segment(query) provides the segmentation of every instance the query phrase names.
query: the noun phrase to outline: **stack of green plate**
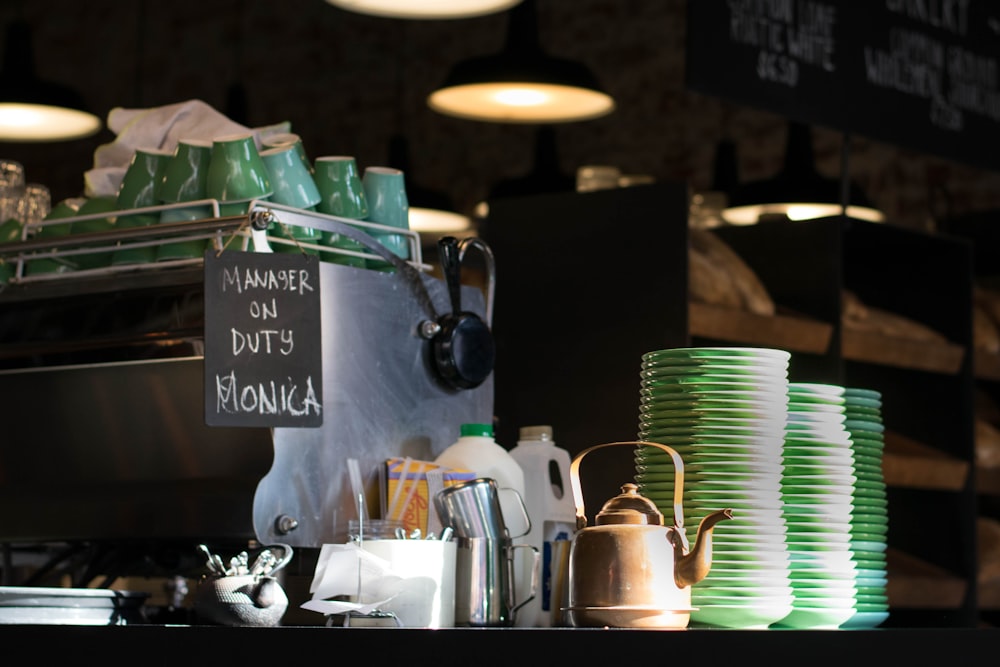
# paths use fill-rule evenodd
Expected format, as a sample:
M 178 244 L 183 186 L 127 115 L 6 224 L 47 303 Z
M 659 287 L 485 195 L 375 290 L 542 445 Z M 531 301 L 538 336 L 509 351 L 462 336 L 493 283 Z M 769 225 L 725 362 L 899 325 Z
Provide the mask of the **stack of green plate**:
M 668 445 L 679 454 L 684 466 L 682 505 L 684 525 L 696 526 L 706 514 L 727 507 L 733 510 L 733 519 L 718 524 L 713 531 L 712 569 L 702 581 L 692 586 L 691 626 L 738 628 L 766 628 L 792 611 L 792 595 L 781 493 L 782 451 L 786 418 L 789 352 L 778 350 L 753 348 L 705 347 L 668 349 L 650 352 L 642 356 L 638 439 Z M 675 472 L 670 456 L 660 448 L 639 446 L 635 454 L 636 480 L 642 494 L 654 502 L 670 524 L 674 519 Z
M 844 388 L 836 384 L 789 383 L 788 417 L 783 455 L 782 497 L 787 530 L 786 538 L 791 558 L 790 577 L 793 590 L 793 609 L 786 617 L 774 623 L 772 627 L 823 629 L 837 628 L 855 614 L 855 565 L 852 559 L 850 536 L 853 491 L 856 480 L 850 436 L 845 427 Z
M 857 601 L 855 614 L 840 627 L 863 628 L 879 626 L 888 616 L 887 575 L 886 556 L 888 525 L 888 505 L 885 481 L 883 475 L 884 427 L 882 419 L 882 393 L 872 389 L 848 387 L 845 391 L 845 426 L 851 435 L 857 480 L 852 498 L 853 510 L 850 529 L 851 547 L 856 568 Z

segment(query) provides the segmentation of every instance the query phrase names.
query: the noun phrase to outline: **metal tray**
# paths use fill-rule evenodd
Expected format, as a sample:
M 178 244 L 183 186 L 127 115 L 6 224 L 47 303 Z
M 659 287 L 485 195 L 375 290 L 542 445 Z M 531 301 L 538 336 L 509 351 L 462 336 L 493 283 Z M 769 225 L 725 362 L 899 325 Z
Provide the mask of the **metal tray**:
M 149 593 L 120 591 L 104 589 L 86 589 L 39 587 L 0 587 L 0 624 L 96 625 L 122 625 L 145 622 L 144 605 Z

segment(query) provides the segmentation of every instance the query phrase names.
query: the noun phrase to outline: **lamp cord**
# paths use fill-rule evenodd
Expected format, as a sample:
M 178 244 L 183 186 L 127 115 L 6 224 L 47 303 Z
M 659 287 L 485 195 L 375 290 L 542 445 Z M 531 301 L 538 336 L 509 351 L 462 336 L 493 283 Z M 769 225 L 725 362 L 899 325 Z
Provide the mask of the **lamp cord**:
M 840 193 L 841 215 L 846 216 L 848 207 L 850 202 L 850 185 L 849 170 L 850 148 L 850 133 L 844 133 L 841 148 L 840 183 Z

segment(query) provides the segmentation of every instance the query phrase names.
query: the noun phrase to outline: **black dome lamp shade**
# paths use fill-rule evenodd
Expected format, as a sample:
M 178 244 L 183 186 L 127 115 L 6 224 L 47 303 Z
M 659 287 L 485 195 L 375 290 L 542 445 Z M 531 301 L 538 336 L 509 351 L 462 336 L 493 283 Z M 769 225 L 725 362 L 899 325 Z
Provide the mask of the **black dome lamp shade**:
M 94 135 L 102 128 L 102 122 L 98 117 L 86 111 L 81 95 L 69 87 L 39 79 L 36 74 L 30 25 L 18 18 L 7 25 L 3 61 L 0 67 L 0 141 L 17 143 L 50 142 L 84 138 Z
M 611 113 L 615 107 L 614 99 L 601 89 L 594 74 L 583 64 L 550 56 L 541 49 L 533 0 L 526 0 L 508 12 L 508 29 L 504 50 L 498 54 L 476 58 L 458 63 L 451 71 L 442 86 L 428 97 L 428 107 L 442 114 L 465 119 L 492 122 L 531 124 L 538 123 L 551 124 L 595 119 Z
M 852 218 L 884 223 L 884 214 L 873 206 L 857 185 L 825 177 L 816 170 L 809 126 L 793 121 L 789 126 L 784 165 L 779 173 L 771 178 L 738 185 L 729 194 L 727 207 L 722 214 L 723 220 L 732 225 L 750 225 L 766 219 L 785 219 L 793 221 L 845 215 Z

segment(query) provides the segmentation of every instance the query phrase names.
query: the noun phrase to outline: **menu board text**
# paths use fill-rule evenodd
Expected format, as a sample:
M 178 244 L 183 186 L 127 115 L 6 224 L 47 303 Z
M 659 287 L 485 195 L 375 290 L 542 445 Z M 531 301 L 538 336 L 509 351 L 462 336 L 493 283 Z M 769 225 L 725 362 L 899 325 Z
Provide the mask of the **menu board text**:
M 775 112 L 800 121 L 824 125 L 987 168 L 1000 167 L 1000 155 L 982 138 L 1000 132 L 1000 4 L 986 0 L 873 0 L 867 3 L 844 0 L 695 0 L 688 3 L 688 87 Z

